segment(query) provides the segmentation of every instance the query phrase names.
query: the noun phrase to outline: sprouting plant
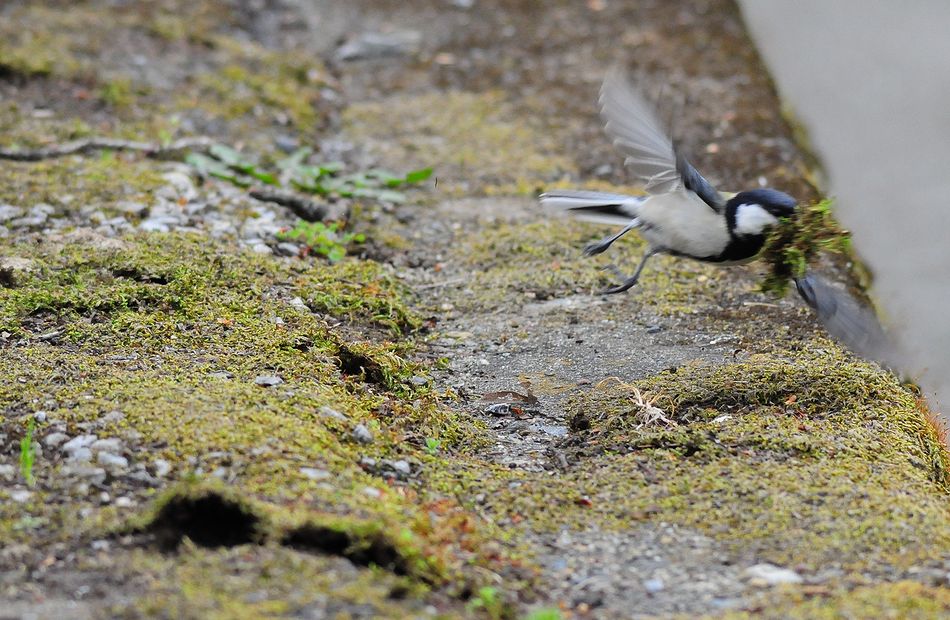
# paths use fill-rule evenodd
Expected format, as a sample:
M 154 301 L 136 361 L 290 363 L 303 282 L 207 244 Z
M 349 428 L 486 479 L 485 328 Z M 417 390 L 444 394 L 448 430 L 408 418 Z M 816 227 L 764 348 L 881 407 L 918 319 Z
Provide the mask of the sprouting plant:
M 32 486 L 35 482 L 33 471 L 33 467 L 35 459 L 35 450 L 33 444 L 33 438 L 35 426 L 35 421 L 32 417 L 29 421 L 26 435 L 20 440 L 20 471 L 28 485 Z
M 309 148 L 302 148 L 273 164 L 277 171 L 269 170 L 256 159 L 224 145 L 213 145 L 208 154 L 190 153 L 185 160 L 201 173 L 228 181 L 241 187 L 248 187 L 258 182 L 273 186 L 294 188 L 300 191 L 330 198 L 365 198 L 393 203 L 405 201 L 405 195 L 397 189 L 421 183 L 430 177 L 434 171 L 429 167 L 399 175 L 380 169 L 373 169 L 344 174 L 344 164 L 340 162 L 314 164 L 308 163 L 313 151 Z
M 492 620 L 501 620 L 505 614 L 505 605 L 496 588 L 490 586 L 486 586 L 479 589 L 478 594 L 470 600 L 466 606 L 466 610 L 470 612 L 478 610 L 484 610 L 488 617 Z
M 320 222 L 307 222 L 300 219 L 291 230 L 278 233 L 278 238 L 282 240 L 291 240 L 300 242 L 307 246 L 312 253 L 328 258 L 332 262 L 338 262 L 346 255 L 347 245 L 351 243 L 361 243 L 365 241 L 365 234 L 348 232 L 343 233 L 339 232 L 339 224 L 335 222 L 327 224 Z
M 441 442 L 439 439 L 432 437 L 427 437 L 425 440 L 425 449 L 427 453 L 433 456 L 437 455 L 439 451 L 441 446 Z
M 551 608 L 545 608 L 532 611 L 524 620 L 563 620 L 563 617 L 559 610 Z

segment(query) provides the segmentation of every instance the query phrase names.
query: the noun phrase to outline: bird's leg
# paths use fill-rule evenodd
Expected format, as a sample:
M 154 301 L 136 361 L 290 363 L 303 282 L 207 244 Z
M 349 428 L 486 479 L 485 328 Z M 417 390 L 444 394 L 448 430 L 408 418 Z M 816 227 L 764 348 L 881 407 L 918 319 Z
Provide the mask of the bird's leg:
M 588 244 L 584 249 L 584 256 L 592 256 L 604 252 L 616 241 L 628 232 L 639 226 L 640 221 L 634 218 L 626 227 L 616 234 L 606 237 L 599 242 Z
M 643 269 L 650 257 L 660 251 L 654 248 L 650 248 L 641 260 L 633 275 L 625 280 L 619 285 L 607 289 L 601 292 L 601 294 L 615 294 L 624 292 L 636 285 Z M 620 278 L 625 277 L 613 266 L 609 266 L 607 269 L 614 273 Z

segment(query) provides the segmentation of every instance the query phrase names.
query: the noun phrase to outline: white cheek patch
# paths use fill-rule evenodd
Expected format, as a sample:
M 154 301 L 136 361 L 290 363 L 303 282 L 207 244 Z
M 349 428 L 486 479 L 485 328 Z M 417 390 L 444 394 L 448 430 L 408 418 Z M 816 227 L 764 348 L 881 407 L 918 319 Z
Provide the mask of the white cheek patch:
M 779 219 L 757 204 L 742 204 L 737 207 L 735 223 L 735 233 L 742 235 L 761 235 L 766 228 L 777 223 Z

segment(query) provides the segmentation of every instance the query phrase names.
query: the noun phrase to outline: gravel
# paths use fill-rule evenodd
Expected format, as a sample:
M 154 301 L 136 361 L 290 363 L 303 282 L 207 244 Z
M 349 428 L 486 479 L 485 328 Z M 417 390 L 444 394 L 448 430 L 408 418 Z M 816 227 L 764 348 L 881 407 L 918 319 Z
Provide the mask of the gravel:
M 587 531 L 581 532 L 562 531 L 557 538 L 549 542 L 550 554 L 542 559 L 553 600 L 563 601 L 571 608 L 580 612 L 590 611 L 597 618 L 629 618 L 631 609 L 644 616 L 666 614 L 699 614 L 714 609 L 727 609 L 740 605 L 745 586 L 741 577 L 741 569 L 731 564 L 732 558 L 711 539 L 697 532 L 664 523 L 658 523 L 618 532 Z
M 69 440 L 61 446 L 61 450 L 68 455 L 71 455 L 77 451 L 83 449 L 88 449 L 97 439 L 96 435 L 88 434 L 90 435 L 79 435 Z
M 374 437 L 368 428 L 363 424 L 358 424 L 353 429 L 351 435 L 357 442 L 364 444 L 370 444 L 374 441 Z
M 281 377 L 274 375 L 261 375 L 256 377 L 254 381 L 256 385 L 264 387 L 272 387 L 277 386 L 283 383 L 284 381 Z
M 90 445 L 90 449 L 95 453 L 102 452 L 107 452 L 118 453 L 122 451 L 122 441 L 116 438 L 110 438 L 106 439 L 99 439 L 95 441 Z
M 70 439 L 68 434 L 61 432 L 53 432 L 45 436 L 43 440 L 43 445 L 49 448 L 55 448 L 61 445 Z
M 97 454 L 97 463 L 104 466 L 106 468 L 112 470 L 127 469 L 129 464 L 128 461 L 125 457 L 104 451 Z
M 169 462 L 163 459 L 157 459 L 153 461 L 153 470 L 156 477 L 160 478 L 164 478 L 169 474 L 171 470 L 171 466 Z
M 769 587 L 784 584 L 798 584 L 803 582 L 803 578 L 796 572 L 790 569 L 780 567 L 766 563 L 761 563 L 749 567 L 743 572 L 743 576 L 749 581 L 750 585 L 761 587 Z
M 93 456 L 91 449 L 84 447 L 80 447 L 68 453 L 67 461 L 71 463 L 84 463 L 92 460 Z
M 312 480 L 324 480 L 331 477 L 331 473 L 325 470 L 311 467 L 300 467 L 299 472 L 306 477 Z
M 346 421 L 347 417 L 335 409 L 331 407 L 327 406 L 322 406 L 318 411 L 322 417 L 334 420 L 341 421 Z

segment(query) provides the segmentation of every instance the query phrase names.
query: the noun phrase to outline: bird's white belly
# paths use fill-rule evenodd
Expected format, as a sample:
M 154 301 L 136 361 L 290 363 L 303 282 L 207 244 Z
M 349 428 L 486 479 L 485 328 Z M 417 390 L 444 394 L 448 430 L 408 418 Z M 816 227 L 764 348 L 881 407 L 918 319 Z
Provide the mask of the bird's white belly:
M 642 223 L 640 233 L 653 247 L 699 258 L 717 256 L 726 248 L 730 240 L 725 217 L 715 211 L 692 192 L 682 190 L 675 192 L 654 196 L 645 201 L 639 210 L 638 217 Z

